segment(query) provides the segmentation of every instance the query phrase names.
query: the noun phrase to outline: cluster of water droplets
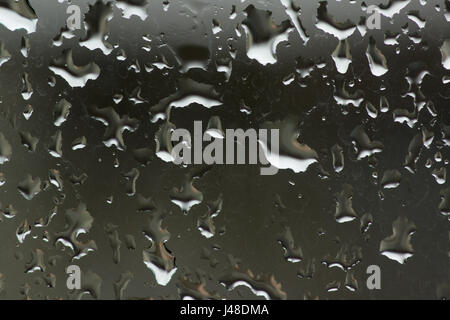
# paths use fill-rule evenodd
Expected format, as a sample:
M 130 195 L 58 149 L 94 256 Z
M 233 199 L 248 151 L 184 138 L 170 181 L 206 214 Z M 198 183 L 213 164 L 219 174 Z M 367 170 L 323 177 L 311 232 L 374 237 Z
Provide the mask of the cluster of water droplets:
M 375 0 L 380 29 L 368 28 L 369 9 L 367 3 L 352 0 L 330 1 L 237 1 L 175 0 L 59 1 L 52 6 L 45 1 L 0 0 L 0 298 L 219 299 L 280 299 L 358 297 L 449 298 L 450 218 L 450 188 L 447 176 L 450 141 L 450 1 Z M 270 144 L 260 143 L 269 162 L 280 170 L 276 176 L 260 176 L 258 165 L 174 164 L 172 133 L 182 127 L 192 133 L 194 121 L 202 122 L 209 140 L 224 139 L 224 128 L 279 129 L 280 155 L 273 156 Z M 383 272 L 383 291 L 375 292 L 366 288 L 366 267 L 378 264 Z M 66 288 L 66 267 L 74 263 L 82 269 L 80 290 Z M 67 28 L 67 7 L 74 4 L 80 7 L 81 29 Z

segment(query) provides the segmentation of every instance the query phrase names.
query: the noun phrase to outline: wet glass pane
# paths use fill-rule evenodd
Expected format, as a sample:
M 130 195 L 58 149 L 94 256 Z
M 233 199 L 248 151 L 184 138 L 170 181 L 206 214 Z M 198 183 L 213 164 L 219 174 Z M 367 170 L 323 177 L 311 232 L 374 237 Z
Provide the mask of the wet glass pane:
M 286 0 L 269 1 L 255 0 L 0 0 L 0 299 L 448 299 L 450 295 L 450 189 L 447 171 L 450 167 L 450 2 L 446 0 L 334 0 L 330 1 Z

